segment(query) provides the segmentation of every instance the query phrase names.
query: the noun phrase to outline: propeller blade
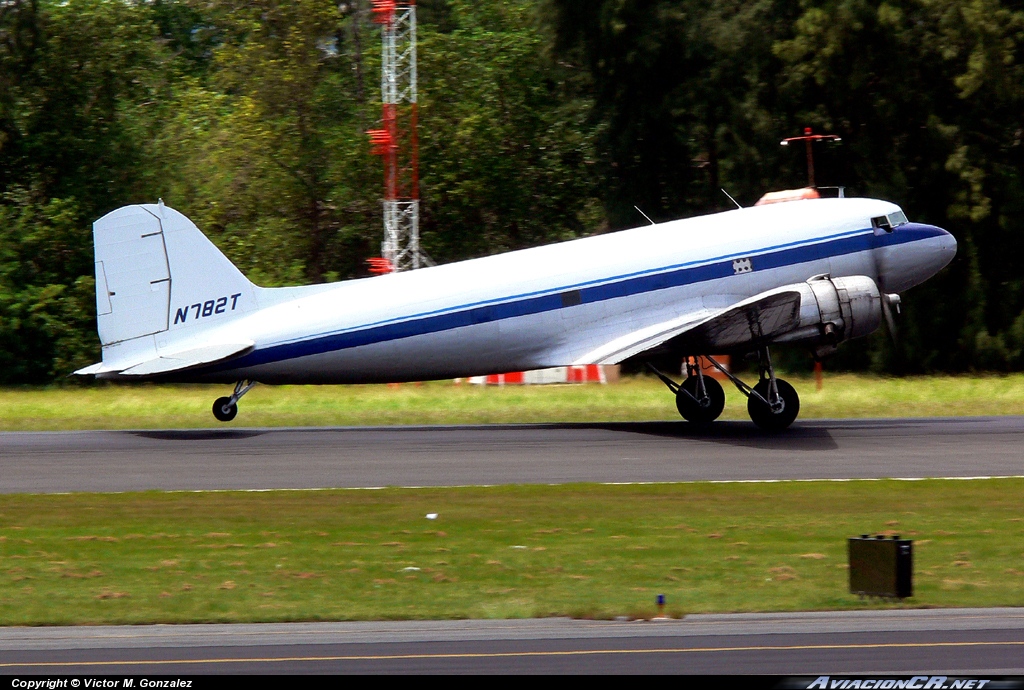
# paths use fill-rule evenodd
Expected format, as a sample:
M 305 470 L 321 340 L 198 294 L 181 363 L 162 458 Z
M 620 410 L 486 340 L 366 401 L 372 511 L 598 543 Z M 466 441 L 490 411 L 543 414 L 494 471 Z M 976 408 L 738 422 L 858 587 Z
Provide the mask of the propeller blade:
M 887 294 L 883 293 L 881 303 L 883 315 L 885 319 L 890 338 L 894 346 L 899 349 L 898 331 L 893 313 L 893 306 L 895 306 L 898 312 L 901 301 L 899 294 Z
M 886 324 L 890 339 L 895 350 L 899 352 L 899 343 L 897 330 L 894 317 L 892 311 L 892 307 L 895 306 L 898 314 L 901 298 L 897 293 L 886 293 L 885 276 L 881 274 L 878 277 L 878 285 L 881 295 L 881 307 Z

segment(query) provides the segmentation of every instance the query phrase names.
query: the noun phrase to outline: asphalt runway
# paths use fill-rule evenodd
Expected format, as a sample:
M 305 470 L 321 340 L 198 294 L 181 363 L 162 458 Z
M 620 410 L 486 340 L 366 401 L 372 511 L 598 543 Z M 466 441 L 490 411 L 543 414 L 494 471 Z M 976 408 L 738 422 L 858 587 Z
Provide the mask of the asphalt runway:
M 0 433 L 0 492 L 39 492 L 309 488 L 346 487 L 481 485 L 518 483 L 617 482 L 661 482 L 711 480 L 841 479 L 845 478 L 1024 476 L 1024 416 L 933 419 L 814 420 L 798 422 L 784 434 L 763 434 L 748 422 L 721 422 L 702 432 L 683 422 L 438 427 L 156 430 L 142 431 L 17 432 Z
M 239 625 L 130 626 L 59 628 L 0 628 L 0 674 L 57 674 L 97 676 L 184 675 L 238 673 L 262 674 L 283 673 L 616 673 L 757 674 L 810 676 L 803 687 L 819 674 L 939 674 L 981 677 L 1024 674 L 1024 609 L 907 610 L 824 613 L 697 615 L 670 621 L 594 621 L 559 619 L 472 621 L 428 621 Z

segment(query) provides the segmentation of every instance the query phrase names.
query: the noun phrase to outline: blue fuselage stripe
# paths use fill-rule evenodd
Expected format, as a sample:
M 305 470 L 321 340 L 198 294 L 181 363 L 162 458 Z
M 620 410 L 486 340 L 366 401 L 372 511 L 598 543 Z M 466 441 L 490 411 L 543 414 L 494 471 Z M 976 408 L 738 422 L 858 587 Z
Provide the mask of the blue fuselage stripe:
M 369 326 L 358 330 L 316 335 L 303 340 L 273 345 L 256 350 L 238 359 L 215 366 L 207 371 L 224 371 L 244 368 L 367 345 L 445 331 L 478 324 L 557 310 L 570 306 L 563 302 L 563 292 L 579 291 L 578 302 L 574 300 L 571 305 L 593 303 L 735 276 L 732 255 L 726 259 L 695 266 L 679 267 L 596 284 L 571 285 L 537 296 L 510 297 L 508 301 L 478 305 L 465 305 L 439 314 L 415 316 L 403 321 Z M 869 250 L 877 247 L 915 241 L 932 235 L 914 232 L 875 235 L 870 229 L 793 247 L 757 250 L 743 256 L 752 260 L 754 270 L 758 272 Z

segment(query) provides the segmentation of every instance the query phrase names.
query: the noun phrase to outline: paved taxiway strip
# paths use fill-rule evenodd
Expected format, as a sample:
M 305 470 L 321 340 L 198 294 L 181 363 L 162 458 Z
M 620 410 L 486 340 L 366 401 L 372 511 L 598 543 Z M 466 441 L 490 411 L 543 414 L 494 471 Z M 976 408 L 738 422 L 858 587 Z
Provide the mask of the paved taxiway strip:
M 703 433 L 682 422 L 441 427 L 270 429 L 225 428 L 202 430 L 44 432 L 0 433 L 0 492 L 130 491 L 151 489 L 184 490 L 480 485 L 514 483 L 629 482 L 1024 475 L 1024 417 L 856 420 L 815 420 L 799 422 L 785 434 L 764 435 L 747 422 L 721 422 Z
M 113 673 L 290 672 L 656 672 L 793 674 L 890 672 L 894 673 L 926 672 L 1024 674 L 1024 609 L 990 609 L 869 611 L 826 613 L 696 615 L 673 621 L 625 622 L 546 619 L 511 621 L 433 621 L 236 625 L 138 626 L 0 629 L 0 673 Z

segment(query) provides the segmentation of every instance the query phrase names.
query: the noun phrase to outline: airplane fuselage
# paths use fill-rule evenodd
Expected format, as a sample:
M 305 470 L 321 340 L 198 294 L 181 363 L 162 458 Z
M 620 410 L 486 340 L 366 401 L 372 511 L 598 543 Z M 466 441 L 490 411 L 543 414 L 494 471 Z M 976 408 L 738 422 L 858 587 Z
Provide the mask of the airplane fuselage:
M 227 382 L 250 379 L 266 383 L 371 383 L 437 379 L 583 363 L 601 358 L 601 347 L 619 337 L 677 319 L 698 318 L 775 287 L 804 281 L 815 275 L 872 277 L 886 293 L 904 290 L 929 278 L 952 258 L 957 244 L 946 231 L 911 222 L 886 231 L 872 226 L 872 219 L 900 211 L 893 203 L 867 199 L 821 199 L 734 210 L 413 271 L 305 288 L 255 289 L 256 308 L 240 316 L 230 314 L 232 295 L 211 295 L 194 308 L 171 304 L 171 316 L 209 320 L 197 337 L 208 340 L 243 337 L 256 343 L 250 352 L 227 362 L 154 377 L 168 381 Z

